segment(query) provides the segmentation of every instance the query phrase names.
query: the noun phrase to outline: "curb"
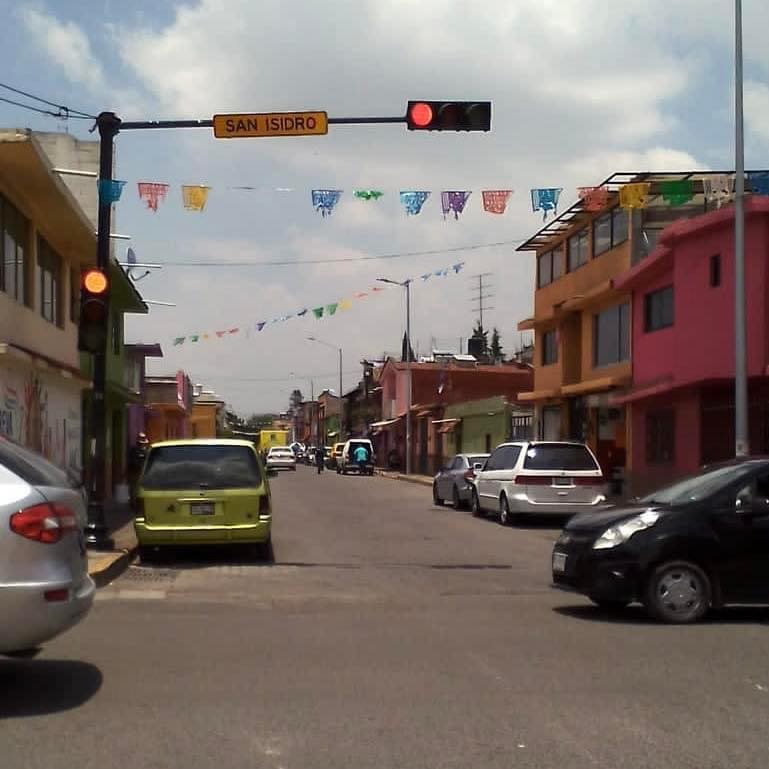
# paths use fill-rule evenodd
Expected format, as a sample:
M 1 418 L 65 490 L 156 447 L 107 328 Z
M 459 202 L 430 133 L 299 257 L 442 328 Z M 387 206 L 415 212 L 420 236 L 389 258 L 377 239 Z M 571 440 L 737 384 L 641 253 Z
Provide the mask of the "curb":
M 105 586 L 124 573 L 135 557 L 138 547 L 135 546 L 128 549 L 117 552 L 105 554 L 104 556 L 94 560 L 93 564 L 89 564 L 89 573 L 98 589 Z
M 394 473 L 386 471 L 377 471 L 378 475 L 384 478 L 412 483 L 424 486 L 432 486 L 433 480 L 432 478 L 428 478 L 421 476 L 411 476 L 399 473 Z

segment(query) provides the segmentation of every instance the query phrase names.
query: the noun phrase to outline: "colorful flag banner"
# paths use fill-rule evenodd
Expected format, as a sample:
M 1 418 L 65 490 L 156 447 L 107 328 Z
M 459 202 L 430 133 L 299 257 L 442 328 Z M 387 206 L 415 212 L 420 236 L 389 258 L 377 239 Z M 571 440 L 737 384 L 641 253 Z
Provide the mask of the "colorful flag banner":
M 483 209 L 488 213 L 501 215 L 505 213 L 508 201 L 512 193 L 512 190 L 486 190 L 482 192 Z
M 460 262 L 453 265 L 452 268 L 454 270 L 455 274 L 458 274 L 463 268 L 465 264 L 464 262 Z
M 203 211 L 206 204 L 210 188 L 202 185 L 182 185 L 183 204 L 185 209 L 196 211 Z
M 355 190 L 353 194 L 356 198 L 368 201 L 371 200 L 377 200 L 382 197 L 384 193 L 378 190 L 365 190 L 361 189 L 359 190 Z
M 640 182 L 625 185 L 620 188 L 619 195 L 619 202 L 621 207 L 627 209 L 641 209 L 646 206 L 647 198 L 651 184 L 647 182 Z
M 703 178 L 703 189 L 705 197 L 709 201 L 715 201 L 719 209 L 725 201 L 730 200 L 733 194 L 734 186 L 734 175 L 724 174 L 712 174 Z
M 148 208 L 157 213 L 159 202 L 165 199 L 169 188 L 169 184 L 158 183 L 138 182 L 138 191 L 140 199 L 146 202 Z
M 297 317 L 303 317 L 307 314 L 308 310 L 309 309 L 305 308 L 300 311 L 296 313 Z
M 751 186 L 752 193 L 755 195 L 769 196 L 769 171 L 754 171 L 747 173 L 747 178 Z
M 443 191 L 441 194 L 442 210 L 445 219 L 449 213 L 453 213 L 455 219 L 458 219 L 460 214 L 464 211 L 465 206 L 471 194 L 471 191 Z
M 364 298 L 368 296 L 368 292 L 358 292 L 354 295 L 356 299 L 360 299 Z
M 332 190 L 324 189 L 322 190 L 312 190 L 312 203 L 314 208 L 321 213 L 322 217 L 329 216 L 338 202 L 342 194 L 343 190 Z
M 198 342 L 199 340 L 199 335 L 191 335 L 190 337 L 190 341 L 193 342 Z
M 436 276 L 442 277 L 446 277 L 448 274 L 448 268 L 441 268 L 443 269 L 436 270 L 433 274 Z
M 427 281 L 432 275 L 432 273 L 428 273 L 425 273 L 420 276 L 423 281 Z
M 694 195 L 694 185 L 692 179 L 683 179 L 679 180 L 671 180 L 662 182 L 661 187 L 661 191 L 663 200 L 672 206 L 680 206 L 690 201 Z
M 176 337 L 173 342 L 173 346 L 178 346 L 184 343 L 186 337 L 182 336 L 180 337 Z
M 316 318 L 320 319 L 323 315 L 324 309 L 323 307 L 313 308 L 313 312 Z
M 332 316 L 335 314 L 338 307 L 338 303 L 331 303 L 326 306 L 326 314 L 330 316 Z
M 230 334 L 234 334 L 238 333 L 240 329 L 237 327 L 235 328 L 233 328 L 229 329 L 228 333 Z
M 578 187 L 578 195 L 586 211 L 593 212 L 597 212 L 602 210 L 608 205 L 609 191 L 607 187 L 603 186 L 594 187 Z
M 261 331 L 266 326 L 266 322 L 264 321 L 261 321 L 257 322 L 256 327 L 257 331 Z
M 560 195 L 562 188 L 536 188 L 531 190 L 532 208 L 534 212 L 543 211 L 543 221 L 546 221 L 549 213 L 557 214 L 557 208 Z
M 120 200 L 123 188 L 126 183 L 125 181 L 100 179 L 98 182 L 98 188 L 99 200 L 107 204 L 112 204 Z
M 386 290 L 382 287 L 378 286 L 374 286 L 369 290 L 372 292 L 380 292 Z
M 352 304 L 351 300 L 347 299 L 343 299 L 339 301 L 338 307 L 340 311 L 344 311 L 348 310 L 352 308 Z
M 400 203 L 404 206 L 407 215 L 419 215 L 424 204 L 431 194 L 429 191 L 424 191 L 410 190 L 410 191 L 400 191 Z

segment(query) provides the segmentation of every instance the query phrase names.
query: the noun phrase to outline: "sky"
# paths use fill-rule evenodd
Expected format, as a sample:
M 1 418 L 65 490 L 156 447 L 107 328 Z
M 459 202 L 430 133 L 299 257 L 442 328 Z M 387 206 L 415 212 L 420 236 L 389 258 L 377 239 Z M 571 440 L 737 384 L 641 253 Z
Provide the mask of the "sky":
M 393 286 L 325 319 L 293 319 L 256 331 L 254 324 L 368 292 L 378 278 L 417 279 L 412 288 L 412 335 L 415 349 L 454 348 L 472 333 L 474 275 L 490 273 L 485 327 L 497 327 L 507 353 L 523 341 L 516 324 L 532 313 L 535 256 L 514 249 L 542 226 L 542 215 L 531 211 L 530 188 L 562 187 L 561 209 L 575 201 L 577 186 L 596 185 L 614 171 L 733 169 L 733 3 L 728 0 L 487 0 L 482 4 L 456 0 L 188 0 L 78 0 L 0 1 L 0 41 L 1 81 L 93 115 L 109 109 L 125 120 L 208 118 L 217 113 L 326 110 L 330 116 L 403 115 L 408 99 L 482 99 L 494 102 L 491 133 L 410 133 L 403 125 L 331 126 L 328 136 L 219 140 L 210 129 L 121 132 L 116 141 L 116 177 L 127 181 L 112 230 L 126 234 L 140 262 L 206 261 L 208 267 L 169 265 L 136 284 L 145 298 L 176 303 L 127 320 L 127 342 L 161 342 L 165 358 L 151 362 L 152 374 L 184 370 L 243 414 L 286 409 L 291 390 L 338 388 L 338 352 L 307 340 L 310 335 L 342 350 L 345 391 L 361 379 L 360 360 L 399 351 L 405 324 L 404 292 Z M 746 166 L 766 169 L 769 150 L 769 5 L 763 0 L 744 0 Z M 93 138 L 88 121 L 60 121 L 0 103 L 0 126 L 67 131 L 82 139 Z M 473 191 L 460 219 L 442 217 L 439 194 L 443 189 Z M 154 214 L 137 196 L 137 181 L 169 183 L 169 195 Z M 504 217 L 483 213 L 480 192 L 485 189 L 514 190 Z M 311 189 L 342 189 L 345 193 L 331 216 L 323 218 L 312 208 Z M 419 217 L 407 217 L 397 199 L 404 188 L 434 191 Z M 211 186 L 204 212 L 185 211 L 181 199 L 181 184 Z M 381 189 L 385 195 L 375 203 L 353 199 L 353 189 Z M 464 261 L 463 271 L 422 281 L 418 276 Z M 209 332 L 212 339 L 174 346 L 174 338 Z M 242 332 L 220 338 L 213 332 L 236 327 Z M 364 257 L 433 252 L 378 260 Z

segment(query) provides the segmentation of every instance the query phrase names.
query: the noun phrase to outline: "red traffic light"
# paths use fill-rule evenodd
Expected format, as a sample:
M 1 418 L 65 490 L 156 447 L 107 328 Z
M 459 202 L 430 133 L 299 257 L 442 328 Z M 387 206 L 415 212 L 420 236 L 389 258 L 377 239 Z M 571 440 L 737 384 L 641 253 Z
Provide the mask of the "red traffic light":
M 108 288 L 108 280 L 106 275 L 100 269 L 89 269 L 83 274 L 82 281 L 82 286 L 89 294 L 96 295 L 104 294 Z
M 451 131 L 489 131 L 491 127 L 491 101 L 408 101 L 406 119 L 408 130 Z
M 409 121 L 415 126 L 419 128 L 426 128 L 433 121 L 433 111 L 431 106 L 424 102 L 417 102 L 410 105 L 409 110 Z

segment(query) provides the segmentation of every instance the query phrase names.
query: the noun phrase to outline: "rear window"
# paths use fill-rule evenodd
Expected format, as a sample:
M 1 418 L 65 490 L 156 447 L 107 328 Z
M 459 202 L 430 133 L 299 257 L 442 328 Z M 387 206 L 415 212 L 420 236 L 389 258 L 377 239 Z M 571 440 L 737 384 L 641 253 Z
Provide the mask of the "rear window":
M 487 454 L 482 456 L 471 456 L 468 458 L 471 467 L 477 464 L 484 464 L 488 458 Z
M 261 482 L 261 476 L 254 452 L 246 446 L 181 445 L 179 446 L 162 446 L 151 449 L 141 483 L 142 488 L 153 490 L 178 490 L 204 488 L 211 489 L 244 488 L 259 486 Z
M 549 444 L 534 444 L 527 449 L 523 468 L 533 470 L 595 471 L 599 469 L 588 449 L 584 446 L 571 444 L 547 443 Z
M 53 464 L 40 455 L 4 438 L 0 438 L 0 464 L 18 476 L 25 482 L 31 485 L 64 488 L 77 488 L 79 483 L 71 474 Z

